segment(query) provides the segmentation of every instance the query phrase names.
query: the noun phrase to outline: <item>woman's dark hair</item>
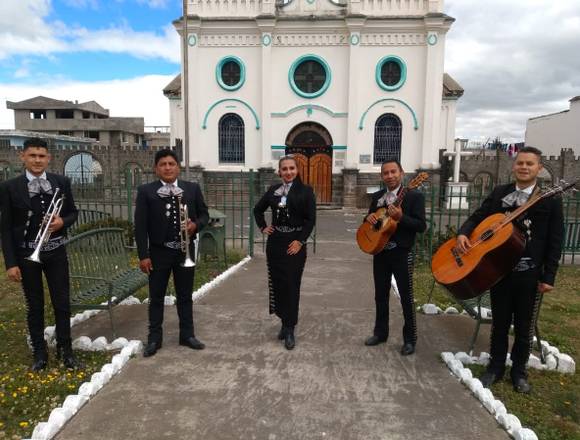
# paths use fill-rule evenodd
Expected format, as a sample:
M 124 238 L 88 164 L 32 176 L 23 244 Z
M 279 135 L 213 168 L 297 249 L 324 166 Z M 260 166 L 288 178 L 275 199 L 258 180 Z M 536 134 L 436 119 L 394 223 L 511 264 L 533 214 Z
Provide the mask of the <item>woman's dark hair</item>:
M 298 169 L 298 163 L 294 155 L 289 154 L 291 155 L 286 155 L 280 158 L 278 164 L 278 169 L 279 171 L 282 162 L 288 160 L 290 160 L 294 162 L 297 168 Z M 299 171 L 299 169 L 296 177 L 295 180 L 296 182 L 302 183 Z
M 159 164 L 158 163 L 162 158 L 170 156 L 179 164 L 179 161 L 177 155 L 174 150 L 167 149 L 163 149 L 158 151 L 155 155 L 154 162 L 155 165 Z

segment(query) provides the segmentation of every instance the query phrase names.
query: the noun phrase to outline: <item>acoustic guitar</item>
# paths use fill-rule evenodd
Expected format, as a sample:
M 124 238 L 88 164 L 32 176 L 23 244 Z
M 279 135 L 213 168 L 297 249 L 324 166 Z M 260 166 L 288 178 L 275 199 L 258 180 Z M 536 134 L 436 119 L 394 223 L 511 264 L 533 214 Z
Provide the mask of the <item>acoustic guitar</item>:
M 357 230 L 356 238 L 358 245 L 363 252 L 374 255 L 382 251 L 389 240 L 395 232 L 399 223 L 389 216 L 386 207 L 381 207 L 374 213 L 378 220 L 376 224 L 372 225 L 365 220 Z M 408 186 L 400 191 L 393 205 L 399 207 L 409 189 L 410 190 L 419 187 L 424 181 L 428 179 L 428 173 L 422 172 L 409 182 Z
M 489 216 L 480 223 L 469 236 L 471 247 L 463 254 L 456 246 L 456 237 L 446 241 L 435 253 L 432 258 L 431 269 L 436 281 L 446 287 L 453 296 L 460 300 L 465 300 L 475 298 L 490 288 L 512 271 L 524 253 L 526 242 L 525 235 L 512 222 L 518 218 L 540 201 L 572 189 L 578 181 L 570 184 L 564 182 L 538 193 L 531 195 L 527 202 L 510 213 L 497 213 Z

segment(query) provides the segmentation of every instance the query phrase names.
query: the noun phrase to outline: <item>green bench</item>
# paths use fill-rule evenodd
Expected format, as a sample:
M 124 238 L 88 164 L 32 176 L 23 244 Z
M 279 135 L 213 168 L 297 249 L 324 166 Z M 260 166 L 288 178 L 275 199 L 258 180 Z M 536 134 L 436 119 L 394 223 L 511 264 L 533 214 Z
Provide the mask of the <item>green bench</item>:
M 110 214 L 102 211 L 87 209 L 78 209 L 78 217 L 76 222 L 69 228 L 69 232 L 73 232 L 81 226 L 90 223 L 92 223 L 112 217 Z
M 112 311 L 113 307 L 148 284 L 148 277 L 138 268 L 131 267 L 130 260 L 130 249 L 125 243 L 124 229 L 118 228 L 103 228 L 85 232 L 71 238 L 67 244 L 67 249 L 71 282 L 71 309 L 87 309 L 108 310 L 113 337 L 116 337 Z

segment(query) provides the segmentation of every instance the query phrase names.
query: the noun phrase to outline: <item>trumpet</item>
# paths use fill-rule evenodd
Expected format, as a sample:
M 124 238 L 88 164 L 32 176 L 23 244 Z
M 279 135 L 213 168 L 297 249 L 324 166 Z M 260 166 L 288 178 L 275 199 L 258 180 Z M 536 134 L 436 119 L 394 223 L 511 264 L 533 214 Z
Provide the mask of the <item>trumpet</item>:
M 187 225 L 189 218 L 187 205 L 181 203 L 181 196 L 179 196 L 180 235 L 181 249 L 185 254 L 185 259 L 181 266 L 184 267 L 195 267 L 197 258 L 198 250 L 198 237 L 194 240 L 194 244 L 195 248 L 194 258 L 192 259 L 190 255 L 190 237 L 187 230 Z
M 51 201 L 40 225 L 40 227 L 34 241 L 36 245 L 32 254 L 27 259 L 36 263 L 41 263 L 39 256 L 42 247 L 47 243 L 52 233 L 49 231 L 50 225 L 55 217 L 58 216 L 62 208 L 64 200 L 64 196 L 57 199 L 60 188 L 56 188 Z

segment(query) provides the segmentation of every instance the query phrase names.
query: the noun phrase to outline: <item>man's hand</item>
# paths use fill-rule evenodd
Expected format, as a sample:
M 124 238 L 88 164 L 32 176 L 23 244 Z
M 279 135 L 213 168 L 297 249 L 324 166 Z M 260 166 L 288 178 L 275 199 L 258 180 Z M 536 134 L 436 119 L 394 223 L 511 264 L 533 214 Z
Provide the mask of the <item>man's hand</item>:
M 302 244 L 300 241 L 296 240 L 294 240 L 289 244 L 287 252 L 288 255 L 294 255 L 298 253 L 301 249 L 303 245 Z
M 261 231 L 263 234 L 270 235 L 274 232 L 274 227 L 271 225 L 266 227 Z
M 152 270 L 153 270 L 151 258 L 146 258 L 146 259 L 140 260 L 139 263 L 139 267 L 141 271 L 149 275 Z
M 378 219 L 374 212 L 368 215 L 365 220 L 372 225 L 375 225 L 378 221 Z
M 541 282 L 539 283 L 538 284 L 538 291 L 543 294 L 553 290 L 554 288 L 555 287 L 546 283 Z
M 64 223 L 61 217 L 57 215 L 55 215 L 52 220 L 49 226 L 49 232 L 52 233 L 59 230 L 63 228 L 64 224 Z
M 197 230 L 197 224 L 189 219 L 188 218 L 187 227 L 187 232 L 189 236 L 193 236 Z
M 469 239 L 466 235 L 458 235 L 456 239 L 457 248 L 463 253 L 466 253 L 469 249 L 471 247 L 471 243 Z
M 15 282 L 19 282 L 22 280 L 21 273 L 21 272 L 18 266 L 15 266 L 8 269 L 7 270 L 7 276 L 10 280 Z
M 401 207 L 397 207 L 393 205 L 389 205 L 387 209 L 387 211 L 389 215 L 393 220 L 398 221 L 402 218 L 403 212 L 402 214 L 402 209 Z

